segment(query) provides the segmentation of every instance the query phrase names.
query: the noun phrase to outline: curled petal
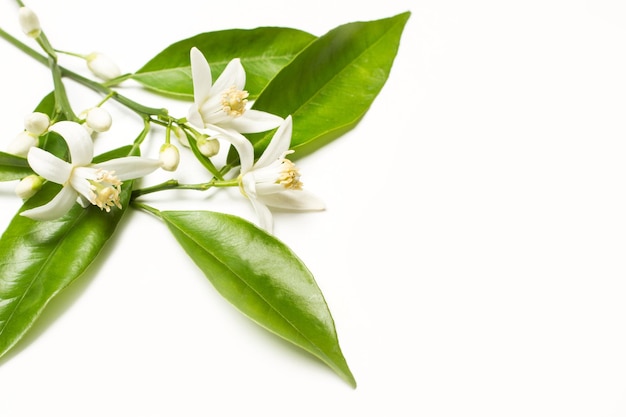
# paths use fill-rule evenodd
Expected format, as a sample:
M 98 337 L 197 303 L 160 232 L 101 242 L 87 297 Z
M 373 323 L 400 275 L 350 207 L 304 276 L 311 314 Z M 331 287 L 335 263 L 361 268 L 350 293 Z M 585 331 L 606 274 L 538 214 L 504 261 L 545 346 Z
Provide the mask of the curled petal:
M 255 166 L 257 168 L 261 168 L 270 164 L 282 156 L 284 152 L 288 150 L 291 142 L 292 130 L 292 120 L 291 116 L 287 116 L 281 124 L 275 133 L 267 147 L 260 158 L 258 160 Z
M 21 212 L 20 215 L 31 218 L 31 219 L 43 221 L 56 219 L 61 217 L 69 211 L 77 199 L 78 193 L 69 185 L 63 187 L 61 190 L 51 201 L 44 205 Z
M 208 98 L 209 98 L 212 84 L 212 77 L 210 67 L 202 52 L 198 48 L 193 47 L 190 52 L 191 69 L 194 95 L 194 101 L 199 108 Z
M 254 160 L 254 148 L 251 142 L 246 137 L 235 131 L 222 129 L 216 126 L 211 126 L 211 129 L 215 132 L 217 137 L 224 139 L 231 143 L 237 151 L 240 159 L 241 173 L 244 174 L 252 169 Z
M 268 131 L 277 127 L 283 122 L 282 118 L 276 115 L 262 111 L 249 109 L 245 111 L 245 113 L 239 117 L 233 118 L 229 118 L 220 124 L 225 127 L 227 127 L 242 133 L 252 133 Z
M 93 165 L 93 168 L 100 168 L 109 171 L 114 171 L 116 176 L 121 180 L 133 179 L 142 177 L 151 173 L 160 167 L 161 163 L 158 159 L 153 159 L 141 157 L 130 157 L 117 158 Z
M 93 143 L 89 134 L 83 126 L 75 122 L 66 121 L 62 121 L 52 125 L 49 130 L 57 133 L 62 136 L 67 143 L 69 150 L 72 164 L 76 166 L 82 166 L 91 163 L 93 156 Z
M 72 170 L 72 165 L 64 161 L 52 154 L 37 147 L 34 147 L 29 150 L 27 158 L 30 166 L 37 174 L 52 182 L 63 185 L 67 182 L 70 177 Z
M 216 80 L 212 88 L 214 92 L 220 93 L 234 86 L 239 90 L 244 90 L 246 79 L 245 71 L 238 57 L 230 61 Z
M 325 203 L 317 196 L 305 190 L 285 190 L 284 191 L 268 194 L 260 194 L 260 190 L 256 190 L 258 191 L 257 199 L 261 201 L 264 204 L 271 207 L 290 210 L 307 211 L 317 211 L 325 209 Z
M 204 121 L 198 109 L 198 107 L 195 103 L 190 106 L 190 107 L 187 118 L 189 122 L 189 123 L 196 127 L 201 129 L 205 127 L 204 125 Z
M 273 231 L 273 217 L 268 207 L 260 201 L 256 199 L 252 198 L 250 200 L 258 218 L 259 222 L 258 221 L 259 226 L 271 234 Z

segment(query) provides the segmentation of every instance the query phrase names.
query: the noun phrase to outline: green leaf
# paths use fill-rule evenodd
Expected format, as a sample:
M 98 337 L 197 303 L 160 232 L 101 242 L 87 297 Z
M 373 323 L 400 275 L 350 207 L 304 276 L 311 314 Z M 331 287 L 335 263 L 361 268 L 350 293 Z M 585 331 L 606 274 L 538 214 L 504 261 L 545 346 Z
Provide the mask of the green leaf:
M 114 209 L 107 213 L 94 206 L 84 209 L 77 204 L 62 218 L 50 221 L 35 221 L 17 214 L 0 238 L 0 357 L 9 351 L 28 331 L 50 301 L 61 291 L 81 275 L 96 257 L 116 228 L 129 201 L 133 181 L 126 181 L 121 196 L 121 200 L 124 210 Z M 53 183 L 46 183 L 38 193 L 25 202 L 20 211 L 39 206 L 48 202 L 59 190 L 60 186 Z M 129 155 L 130 147 L 125 147 L 108 153 L 107 158 Z
M 25 158 L 14 155 L 8 153 L 0 152 L 0 181 L 9 181 L 23 178 L 24 177 L 33 173 L 28 164 L 27 160 Z
M 316 150 L 354 127 L 369 108 L 387 80 L 398 49 L 401 35 L 411 12 L 406 12 L 393 17 L 374 21 L 349 23 L 335 28 L 309 45 L 295 59 L 273 78 L 254 103 L 254 108 L 285 117 L 291 114 L 294 119 L 291 149 L 298 150 L 293 157 L 298 157 Z M 261 153 L 272 137 L 272 132 L 250 136 L 255 145 L 256 152 Z
M 210 64 L 214 80 L 221 73 L 229 61 L 239 57 L 246 71 L 246 89 L 252 98 L 256 97 L 265 86 L 294 56 L 316 38 L 312 35 L 296 29 L 272 27 L 262 27 L 248 30 L 236 29 L 204 33 L 172 44 L 158 54 L 134 74 L 132 78 L 147 87 L 155 91 L 188 99 L 193 99 L 193 87 L 191 77 L 189 52 L 194 46 L 202 51 Z
M 284 244 L 271 235 L 252 224 L 236 216 L 206 211 L 164 211 L 160 215 L 178 241 L 223 297 L 245 314 L 260 325 L 318 357 L 351 385 L 357 385 L 340 349 L 333 319 L 324 298 L 311 273 L 297 256 Z

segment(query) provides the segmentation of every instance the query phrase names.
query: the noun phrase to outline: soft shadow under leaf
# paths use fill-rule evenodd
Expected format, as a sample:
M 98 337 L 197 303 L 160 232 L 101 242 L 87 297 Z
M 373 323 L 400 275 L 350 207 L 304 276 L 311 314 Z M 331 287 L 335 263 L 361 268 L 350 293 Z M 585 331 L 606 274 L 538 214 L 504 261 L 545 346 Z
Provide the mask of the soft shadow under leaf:
M 159 214 L 180 244 L 224 298 L 260 325 L 318 357 L 352 386 L 357 386 L 340 348 L 333 319 L 322 294 L 311 273 L 302 262 L 285 244 L 251 223 L 232 215 L 207 211 L 166 211 Z

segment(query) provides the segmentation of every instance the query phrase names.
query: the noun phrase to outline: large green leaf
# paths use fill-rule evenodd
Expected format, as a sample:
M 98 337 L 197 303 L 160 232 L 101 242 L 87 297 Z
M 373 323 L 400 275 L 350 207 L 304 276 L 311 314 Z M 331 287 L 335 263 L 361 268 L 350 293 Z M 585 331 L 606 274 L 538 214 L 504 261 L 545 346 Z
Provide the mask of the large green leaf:
M 311 273 L 302 262 L 288 247 L 271 235 L 239 217 L 226 214 L 204 211 L 165 211 L 160 214 L 175 237 L 193 260 L 222 295 L 243 313 L 262 326 L 318 357 L 350 384 L 356 386 L 355 380 L 340 349 L 333 319 L 324 298 Z
M 0 181 L 9 181 L 23 178 L 24 177 L 33 173 L 29 166 L 27 161 L 25 158 L 2 152 L 0 152 Z
M 254 108 L 282 116 L 292 115 L 294 122 L 291 149 L 300 149 L 293 156 L 297 157 L 316 150 L 351 129 L 367 111 L 387 80 L 398 49 L 402 33 L 411 12 L 406 12 L 395 16 L 375 21 L 350 23 L 335 28 L 309 45 L 295 59 L 273 78 L 254 103 Z M 269 133 L 250 136 L 258 153 L 265 149 L 273 134 Z
M 129 201 L 133 181 L 126 181 L 124 185 L 121 200 L 124 210 L 114 209 L 109 213 L 104 212 L 94 206 L 84 209 L 77 204 L 62 218 L 50 221 L 35 221 L 17 214 L 0 238 L 0 357 L 10 350 L 28 331 L 50 301 L 61 291 L 81 275 L 96 257 L 116 228 Z M 19 212 L 47 203 L 58 191 L 60 186 L 47 182 L 38 193 L 25 202 Z M 131 147 L 126 147 L 108 153 L 94 160 L 104 160 L 119 156 L 128 155 Z
M 248 30 L 236 29 L 204 33 L 172 44 L 158 54 L 134 74 L 131 77 L 150 89 L 163 93 L 193 100 L 193 88 L 191 78 L 189 53 L 191 48 L 195 46 L 202 51 L 210 64 L 214 80 L 222 71 L 228 62 L 234 58 L 240 58 L 246 72 L 246 89 L 253 99 L 274 76 L 279 71 L 292 60 L 294 56 L 316 38 L 312 35 L 296 29 L 272 27 L 262 27 Z

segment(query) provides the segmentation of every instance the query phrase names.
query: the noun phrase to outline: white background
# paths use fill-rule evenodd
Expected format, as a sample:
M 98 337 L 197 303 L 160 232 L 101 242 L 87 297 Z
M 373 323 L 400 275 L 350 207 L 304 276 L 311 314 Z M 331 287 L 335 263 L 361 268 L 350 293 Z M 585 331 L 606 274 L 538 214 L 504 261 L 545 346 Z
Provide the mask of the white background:
M 319 35 L 345 22 L 385 18 L 410 9 L 411 13 L 390 78 L 364 119 L 354 130 L 323 149 L 298 161 L 307 188 L 324 198 L 329 209 L 320 213 L 277 213 L 275 234 L 301 257 L 314 274 L 334 316 L 342 348 L 359 385 L 355 391 L 321 363 L 256 326 L 219 297 L 158 220 L 133 210 L 94 266 L 50 306 L 29 337 L 0 362 L 0 414 L 4 416 L 303 416 L 626 416 L 626 86 L 626 4 L 620 0 L 438 1 L 433 0 L 362 2 L 331 0 L 300 2 L 282 0 L 222 2 L 174 1 L 68 1 L 34 0 L 28 3 L 39 15 L 50 40 L 57 48 L 86 53 L 97 49 L 113 57 L 125 71 L 134 71 L 170 43 L 205 31 L 287 25 Z M 0 132 L 6 144 L 22 127 L 22 119 L 52 87 L 47 70 L 6 43 L 0 41 Z M 223 192 L 209 198 L 167 192 L 146 200 L 158 208 L 204 208 L 229 212 L 254 220 L 250 206 L 235 193 Z M 96 139 L 102 150 L 131 140 L 139 132 L 137 121 L 112 104 L 113 131 Z M 128 82 L 124 93 L 149 105 L 168 106 L 174 115 L 185 116 L 187 105 L 144 94 Z M 13 183 L 0 187 L 0 224 L 3 230 L 20 203 L 12 193 Z M 28 42 L 18 31 L 15 5 L 7 0 L 0 5 L 0 26 Z M 96 104 L 97 98 L 69 86 L 77 107 Z M 65 65 L 84 73 L 80 61 L 65 59 Z

